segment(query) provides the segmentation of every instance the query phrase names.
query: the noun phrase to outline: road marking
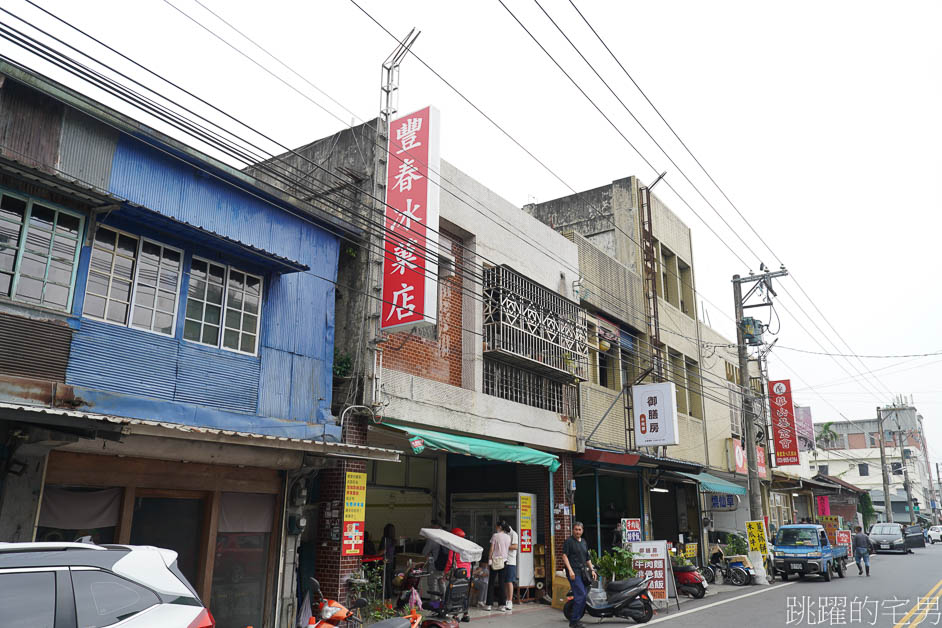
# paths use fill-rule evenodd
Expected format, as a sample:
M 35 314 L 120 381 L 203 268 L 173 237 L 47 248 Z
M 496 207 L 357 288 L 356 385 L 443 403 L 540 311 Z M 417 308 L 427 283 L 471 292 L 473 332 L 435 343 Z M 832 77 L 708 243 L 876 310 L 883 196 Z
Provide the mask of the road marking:
M 939 596 L 942 595 L 942 590 L 939 590 L 937 584 L 934 595 L 932 592 L 924 598 L 922 600 L 922 606 L 923 610 L 913 619 L 909 625 L 910 628 L 915 628 L 925 619 L 930 611 L 934 608 L 937 615 L 939 611 L 938 604 Z M 921 602 L 917 602 L 916 609 L 913 610 L 918 610 Z M 935 602 L 934 606 L 930 603 Z
M 670 615 L 650 621 L 648 625 L 660 622 L 675 619 L 679 617 L 697 612 L 728 603 L 748 597 L 761 594 L 797 583 L 797 581 L 793 582 L 787 582 L 777 585 L 772 586 L 731 598 L 715 602 L 709 604 Z
M 929 599 L 942 588 L 942 580 L 940 580 L 926 595 L 918 599 L 914 607 L 895 624 L 893 628 L 900 628 L 909 624 L 906 624 L 916 612 L 921 609 L 921 604 L 925 601 Z M 928 611 L 928 607 L 922 607 L 922 610 Z

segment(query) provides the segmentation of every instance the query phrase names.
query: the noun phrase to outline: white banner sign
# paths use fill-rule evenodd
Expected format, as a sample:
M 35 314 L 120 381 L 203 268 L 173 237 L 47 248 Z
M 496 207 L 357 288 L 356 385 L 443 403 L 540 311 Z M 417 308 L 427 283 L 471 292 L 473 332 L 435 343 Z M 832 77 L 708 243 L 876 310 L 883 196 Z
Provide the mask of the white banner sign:
M 633 400 L 633 421 L 636 446 L 648 446 L 675 445 L 679 444 L 678 417 L 676 407 L 676 390 L 673 382 L 635 385 L 632 390 Z

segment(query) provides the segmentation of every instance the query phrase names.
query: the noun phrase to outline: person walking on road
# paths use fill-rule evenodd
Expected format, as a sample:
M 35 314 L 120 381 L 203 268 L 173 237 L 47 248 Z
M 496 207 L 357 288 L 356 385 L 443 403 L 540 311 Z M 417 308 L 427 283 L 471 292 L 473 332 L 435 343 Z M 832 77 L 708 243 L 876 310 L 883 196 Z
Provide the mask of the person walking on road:
M 573 524 L 571 537 L 565 541 L 563 548 L 563 560 L 573 593 L 573 604 L 570 619 L 570 628 L 586 628 L 581 621 L 585 610 L 587 591 L 587 586 L 597 578 L 596 572 L 590 560 L 587 545 L 582 536 L 585 527 L 577 520 Z
M 866 575 L 870 577 L 870 552 L 872 544 L 868 536 L 862 530 L 862 526 L 856 526 L 852 544 L 854 555 L 854 559 L 858 568 L 859 575 L 863 575 L 864 571 L 861 564 L 862 560 L 866 568 Z

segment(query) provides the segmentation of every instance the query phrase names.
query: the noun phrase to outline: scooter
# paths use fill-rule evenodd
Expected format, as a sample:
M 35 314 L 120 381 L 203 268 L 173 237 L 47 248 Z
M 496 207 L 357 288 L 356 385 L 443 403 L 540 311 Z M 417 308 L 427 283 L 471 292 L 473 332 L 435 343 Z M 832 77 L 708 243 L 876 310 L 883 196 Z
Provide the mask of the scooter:
M 690 565 L 683 565 L 681 566 L 673 566 L 672 568 L 676 583 L 678 592 L 690 596 L 695 599 L 700 599 L 705 596 L 708 585 L 707 581 L 696 566 Z
M 614 581 L 607 584 L 604 591 L 604 598 L 587 596 L 585 611 L 590 616 L 599 618 L 616 617 L 631 619 L 637 623 L 646 623 L 651 620 L 655 612 L 647 587 L 652 578 L 631 578 L 626 580 Z M 571 619 L 573 603 L 571 590 L 564 608 L 564 614 L 567 620 Z
M 336 628 L 342 621 L 347 621 L 354 626 L 360 626 L 363 622 L 352 612 L 369 604 L 363 597 L 356 600 L 349 610 L 337 601 L 324 598 L 319 583 L 315 578 L 311 578 L 312 589 L 311 594 L 311 603 L 312 615 L 308 622 L 308 626 L 313 626 L 319 628 Z
M 421 563 L 409 566 L 404 574 L 399 574 L 394 578 L 393 583 L 399 585 L 399 592 L 395 607 L 397 611 L 401 611 L 406 608 L 412 606 L 411 600 L 416 596 L 422 578 L 431 574 L 427 569 L 427 563 Z M 414 596 L 412 592 L 416 592 Z

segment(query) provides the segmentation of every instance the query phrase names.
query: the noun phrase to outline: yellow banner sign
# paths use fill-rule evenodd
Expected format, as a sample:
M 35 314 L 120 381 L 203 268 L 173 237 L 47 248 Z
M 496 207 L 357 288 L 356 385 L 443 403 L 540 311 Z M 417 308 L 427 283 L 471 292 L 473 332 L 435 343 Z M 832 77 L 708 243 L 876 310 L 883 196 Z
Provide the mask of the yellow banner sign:
M 687 543 L 684 548 L 685 552 L 685 558 L 695 558 L 697 555 L 698 547 L 698 543 Z
M 347 472 L 346 476 L 343 521 L 365 521 L 365 513 L 366 485 L 367 477 L 365 473 L 355 472 Z
M 750 551 L 757 551 L 763 554 L 767 554 L 767 547 L 765 523 L 762 519 L 757 521 L 748 521 L 746 524 L 749 547 Z

